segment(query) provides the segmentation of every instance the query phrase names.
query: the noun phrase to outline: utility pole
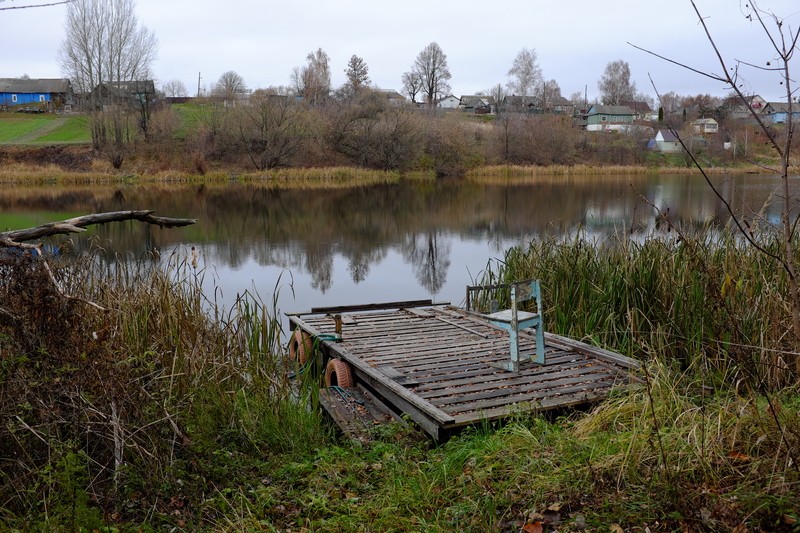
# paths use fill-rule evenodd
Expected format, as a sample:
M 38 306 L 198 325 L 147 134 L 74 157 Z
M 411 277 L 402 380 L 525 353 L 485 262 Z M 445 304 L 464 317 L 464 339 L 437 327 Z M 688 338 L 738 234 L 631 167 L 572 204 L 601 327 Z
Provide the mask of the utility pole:
M 197 96 L 199 99 L 200 95 L 200 88 L 201 78 L 201 74 L 202 73 L 198 72 L 198 77 L 197 92 Z

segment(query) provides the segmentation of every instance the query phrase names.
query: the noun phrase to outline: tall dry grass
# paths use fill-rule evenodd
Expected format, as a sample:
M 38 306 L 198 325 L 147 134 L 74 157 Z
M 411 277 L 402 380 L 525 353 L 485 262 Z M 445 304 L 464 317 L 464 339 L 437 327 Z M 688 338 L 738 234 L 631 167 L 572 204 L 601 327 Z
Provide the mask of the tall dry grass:
M 192 264 L 191 255 L 174 254 L 164 265 L 154 261 L 104 260 L 100 254 L 51 264 L 52 278 L 42 260 L 24 256 L 6 256 L 0 267 L 0 288 L 3 313 L 0 317 L 0 463 L 0 512 L 16 516 L 41 516 L 44 523 L 96 525 L 98 512 L 135 515 L 165 499 L 184 497 L 195 501 L 206 488 L 197 480 L 184 486 L 200 469 L 190 465 L 211 450 L 227 447 L 258 453 L 303 454 L 327 437 L 318 415 L 309 408 L 309 389 L 291 377 L 296 369 L 284 355 L 277 305 L 278 286 L 269 302 L 252 293 L 240 295 L 231 309 L 223 309 L 205 296 L 202 289 L 204 272 Z M 131 494 L 137 494 L 135 504 L 130 504 Z
M 601 242 L 590 241 L 578 235 L 566 241 L 548 240 L 531 242 L 528 248 L 511 248 L 498 263 L 488 265 L 480 283 L 494 283 L 534 277 L 542 280 L 546 330 L 590 341 L 641 359 L 656 353 L 659 359 L 683 368 L 699 368 L 729 383 L 745 383 L 757 389 L 764 382 L 774 390 L 795 381 L 791 368 L 797 350 L 788 334 L 791 325 L 788 311 L 786 273 L 773 261 L 744 244 L 729 230 L 714 231 L 706 230 L 693 237 L 691 242 L 654 236 L 639 242 L 623 237 L 613 237 Z M 762 241 L 769 250 L 781 245 L 765 233 Z

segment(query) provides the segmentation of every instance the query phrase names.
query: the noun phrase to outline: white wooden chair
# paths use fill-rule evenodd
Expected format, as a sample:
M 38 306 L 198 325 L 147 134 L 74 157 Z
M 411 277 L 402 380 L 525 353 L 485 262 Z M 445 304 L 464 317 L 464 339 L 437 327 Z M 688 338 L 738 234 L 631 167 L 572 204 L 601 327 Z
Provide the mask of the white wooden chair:
M 486 318 L 492 323 L 509 331 L 510 337 L 510 360 L 498 364 L 499 367 L 509 371 L 518 372 L 520 363 L 519 346 L 519 332 L 524 329 L 535 328 L 536 352 L 535 359 L 531 357 L 533 361 L 539 364 L 545 364 L 543 314 L 540 284 L 539 280 L 530 279 L 514 283 L 480 287 L 468 287 L 467 309 L 471 308 L 470 291 L 503 288 L 508 287 L 510 291 L 510 308 L 485 314 Z M 519 308 L 521 303 L 532 299 L 535 300 L 535 311 L 524 311 Z

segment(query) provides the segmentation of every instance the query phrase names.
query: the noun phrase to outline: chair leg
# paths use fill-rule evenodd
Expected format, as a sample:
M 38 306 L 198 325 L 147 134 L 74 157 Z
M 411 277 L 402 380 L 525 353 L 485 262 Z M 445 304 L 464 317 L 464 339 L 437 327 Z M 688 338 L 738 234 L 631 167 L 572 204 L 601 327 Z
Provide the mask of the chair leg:
M 519 336 L 517 331 L 512 328 L 510 332 L 510 355 L 511 361 L 510 370 L 515 372 L 519 372 Z
M 544 341 L 544 332 L 542 324 L 536 325 L 536 363 L 545 364 Z

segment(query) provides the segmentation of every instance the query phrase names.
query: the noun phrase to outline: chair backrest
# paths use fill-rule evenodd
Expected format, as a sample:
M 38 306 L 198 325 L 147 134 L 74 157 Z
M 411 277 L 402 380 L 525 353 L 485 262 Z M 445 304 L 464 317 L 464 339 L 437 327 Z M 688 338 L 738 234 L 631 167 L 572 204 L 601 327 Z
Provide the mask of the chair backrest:
M 535 279 L 530 279 L 508 284 L 497 284 L 478 286 L 468 286 L 466 293 L 466 310 L 488 313 L 496 312 L 504 300 L 508 303 L 508 307 L 517 308 L 519 303 L 535 299 L 538 312 L 541 316 L 542 309 L 540 281 Z
M 541 291 L 539 279 L 529 279 L 510 284 L 511 290 L 511 302 L 512 308 L 518 308 L 518 302 L 524 302 L 532 299 L 536 299 L 537 312 L 541 317 L 542 311 Z

